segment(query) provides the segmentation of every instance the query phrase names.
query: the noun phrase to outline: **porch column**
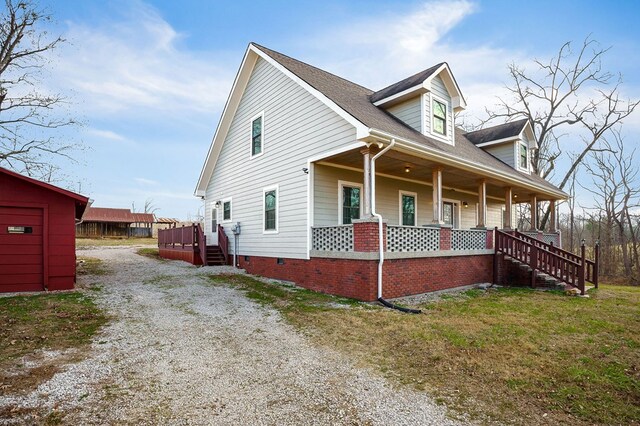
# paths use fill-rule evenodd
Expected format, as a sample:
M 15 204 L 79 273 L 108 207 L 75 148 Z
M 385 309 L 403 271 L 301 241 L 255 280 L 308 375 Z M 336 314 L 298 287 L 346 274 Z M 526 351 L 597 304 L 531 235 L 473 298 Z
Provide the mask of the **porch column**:
M 505 209 L 504 228 L 508 230 L 512 228 L 512 222 L 511 224 L 512 216 L 512 200 L 513 196 L 511 187 L 507 187 L 505 190 Z
M 486 228 L 486 180 L 483 179 L 479 181 L 478 194 L 478 222 L 476 226 L 478 228 Z
M 531 211 L 531 230 L 535 232 L 538 228 L 538 224 L 537 203 L 537 198 L 536 194 L 531 194 L 531 199 L 530 203 Z
M 360 151 L 363 155 L 364 165 L 363 196 L 363 217 L 366 218 L 371 217 L 371 208 L 372 202 L 370 165 L 371 165 L 370 158 L 370 148 L 365 148 Z
M 432 172 L 433 194 L 433 219 L 432 223 L 439 225 L 443 224 L 442 199 L 442 167 L 435 167 Z
M 557 225 L 556 204 L 556 200 L 551 200 L 550 203 L 550 232 L 554 234 L 557 230 Z

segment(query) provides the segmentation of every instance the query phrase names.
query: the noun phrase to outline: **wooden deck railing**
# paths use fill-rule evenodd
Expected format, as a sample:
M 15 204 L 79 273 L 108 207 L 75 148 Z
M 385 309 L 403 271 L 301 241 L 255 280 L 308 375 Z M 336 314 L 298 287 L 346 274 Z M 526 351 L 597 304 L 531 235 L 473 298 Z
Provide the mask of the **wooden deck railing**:
M 202 262 L 206 265 L 206 237 L 200 224 L 191 224 L 193 225 L 158 230 L 158 247 L 161 248 L 183 251 L 190 251 L 199 257 Z
M 585 292 L 585 281 L 590 281 L 597 286 L 598 264 L 598 244 L 595 250 L 596 261 L 591 261 L 586 259 L 585 245 L 582 243 L 580 256 L 565 251 L 546 243 L 519 233 L 516 230 L 515 236 L 495 228 L 495 252 L 507 255 L 527 265 L 532 269 L 531 283 L 534 287 L 537 271 L 541 271 L 559 280 L 567 283 L 579 289 L 583 296 Z
M 228 237 L 225 232 L 223 227 L 218 223 L 218 244 L 220 248 L 222 253 L 224 256 L 225 264 L 229 264 L 229 242 Z

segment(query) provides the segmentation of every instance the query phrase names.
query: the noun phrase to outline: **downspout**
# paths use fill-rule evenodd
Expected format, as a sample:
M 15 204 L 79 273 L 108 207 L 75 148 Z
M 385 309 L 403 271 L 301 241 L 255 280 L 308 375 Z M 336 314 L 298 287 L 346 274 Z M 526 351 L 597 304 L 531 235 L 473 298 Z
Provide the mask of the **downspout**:
M 390 144 L 375 155 L 371 160 L 370 174 L 371 190 L 371 210 L 372 216 L 376 217 L 378 221 L 379 254 L 379 258 L 377 274 L 377 300 L 382 304 L 387 307 L 399 310 L 403 312 L 412 313 L 421 313 L 420 310 L 411 309 L 398 306 L 383 299 L 382 294 L 382 290 L 384 254 L 383 217 L 376 212 L 376 184 L 375 161 L 392 148 L 396 143 L 395 139 L 391 139 Z

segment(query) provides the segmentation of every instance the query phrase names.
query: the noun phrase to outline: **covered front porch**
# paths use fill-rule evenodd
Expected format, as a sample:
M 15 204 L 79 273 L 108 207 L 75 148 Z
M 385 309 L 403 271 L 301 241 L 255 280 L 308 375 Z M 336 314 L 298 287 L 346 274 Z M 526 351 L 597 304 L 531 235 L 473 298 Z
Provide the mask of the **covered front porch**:
M 329 256 L 365 250 L 372 252 L 378 251 L 378 241 L 361 242 L 360 223 L 372 223 L 375 213 L 381 215 L 384 222 L 383 237 L 387 258 L 400 258 L 405 254 L 413 256 L 441 256 L 488 253 L 493 247 L 493 228 L 512 230 L 516 222 L 515 203 L 527 203 L 530 207 L 530 229 L 522 230 L 535 237 L 560 247 L 560 235 L 557 229 L 555 208 L 558 197 L 530 185 L 519 184 L 512 179 L 488 176 L 467 166 L 455 166 L 401 150 L 390 149 L 371 162 L 380 150 L 379 146 L 374 145 L 334 154 L 310 163 L 309 169 L 312 195 L 310 249 L 310 256 Z M 543 201 L 551 204 L 551 218 L 548 232 L 538 231 L 537 205 Z M 375 234 L 371 238 L 378 239 L 377 220 Z M 375 168 L 375 180 L 371 174 L 371 168 Z M 372 244 L 377 250 L 369 250 Z

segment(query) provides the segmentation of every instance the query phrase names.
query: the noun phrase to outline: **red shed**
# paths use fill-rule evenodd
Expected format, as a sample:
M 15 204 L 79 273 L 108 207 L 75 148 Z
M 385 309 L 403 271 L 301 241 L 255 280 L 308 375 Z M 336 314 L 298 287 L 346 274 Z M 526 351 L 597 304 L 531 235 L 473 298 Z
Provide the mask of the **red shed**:
M 88 203 L 88 198 L 52 185 L 21 175 L 0 167 L 0 292 L 52 290 L 73 289 L 75 281 L 76 262 L 75 251 L 75 227 L 76 219 L 80 219 Z

